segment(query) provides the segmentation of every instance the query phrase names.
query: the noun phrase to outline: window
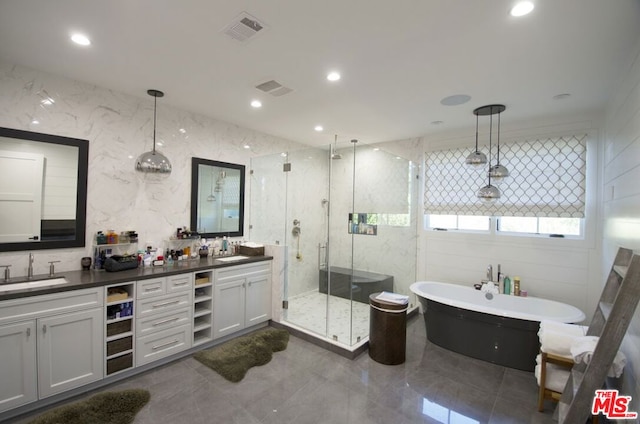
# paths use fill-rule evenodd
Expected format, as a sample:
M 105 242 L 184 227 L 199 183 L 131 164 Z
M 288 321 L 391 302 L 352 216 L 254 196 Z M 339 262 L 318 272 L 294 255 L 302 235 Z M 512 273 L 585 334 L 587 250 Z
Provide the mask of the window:
M 583 219 L 577 218 L 517 217 L 496 217 L 453 215 L 424 215 L 424 227 L 435 231 L 452 230 L 475 232 L 493 232 L 491 228 L 495 228 L 495 233 L 529 235 L 578 238 L 583 237 Z
M 503 232 L 522 233 L 548 235 L 561 236 L 582 236 L 582 219 L 578 218 L 551 218 L 543 217 L 539 218 L 531 217 L 499 217 L 497 223 L 497 232 Z
M 480 231 L 489 231 L 490 227 L 490 222 L 489 217 L 485 216 L 446 215 L 425 215 L 425 227 L 436 230 L 457 230 Z

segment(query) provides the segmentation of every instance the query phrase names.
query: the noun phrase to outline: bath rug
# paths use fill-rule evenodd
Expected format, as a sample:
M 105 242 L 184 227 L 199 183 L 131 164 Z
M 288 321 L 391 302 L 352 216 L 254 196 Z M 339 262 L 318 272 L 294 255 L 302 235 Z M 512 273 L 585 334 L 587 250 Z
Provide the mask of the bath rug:
M 232 340 L 213 348 L 196 352 L 194 358 L 215 371 L 230 382 L 240 382 L 251 367 L 267 364 L 271 359 L 273 353 L 285 350 L 289 339 L 289 333 L 285 330 L 268 328 Z
M 106 424 L 127 424 L 132 423 L 137 413 L 149 400 L 150 396 L 148 390 L 136 389 L 99 393 L 86 400 L 58 407 L 42 414 L 28 424 L 93 424 L 97 423 Z

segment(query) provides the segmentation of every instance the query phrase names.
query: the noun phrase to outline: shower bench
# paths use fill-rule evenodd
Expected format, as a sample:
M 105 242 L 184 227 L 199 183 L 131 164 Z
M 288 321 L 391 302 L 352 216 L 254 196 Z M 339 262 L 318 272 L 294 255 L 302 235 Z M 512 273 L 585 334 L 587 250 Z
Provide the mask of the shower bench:
M 393 276 L 358 270 L 352 270 L 349 268 L 335 267 L 330 267 L 331 286 L 330 295 L 369 304 L 369 295 L 373 293 L 384 291 L 393 292 Z M 319 269 L 319 291 L 327 294 L 329 273 L 327 269 Z

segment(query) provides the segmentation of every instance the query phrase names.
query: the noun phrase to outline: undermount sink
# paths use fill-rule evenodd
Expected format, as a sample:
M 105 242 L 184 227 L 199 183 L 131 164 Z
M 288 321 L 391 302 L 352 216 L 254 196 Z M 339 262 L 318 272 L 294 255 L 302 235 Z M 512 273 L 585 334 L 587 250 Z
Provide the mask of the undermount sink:
M 65 277 L 59 277 L 57 278 L 53 278 L 40 280 L 28 281 L 17 283 L 12 283 L 0 284 L 0 292 L 3 292 L 17 290 L 55 286 L 68 283 Z
M 237 255 L 239 256 L 233 256 L 218 258 L 216 258 L 216 260 L 224 262 L 230 262 L 239 260 L 246 259 L 249 257 L 247 256 Z

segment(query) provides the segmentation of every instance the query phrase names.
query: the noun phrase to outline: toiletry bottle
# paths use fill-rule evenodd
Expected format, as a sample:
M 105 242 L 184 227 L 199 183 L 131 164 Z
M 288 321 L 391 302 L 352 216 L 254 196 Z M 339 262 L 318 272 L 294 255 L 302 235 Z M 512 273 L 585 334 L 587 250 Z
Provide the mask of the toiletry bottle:
M 225 255 L 227 254 L 228 247 L 228 243 L 227 236 L 223 236 L 222 247 L 222 254 Z
M 513 281 L 514 285 L 513 290 L 515 296 L 520 296 L 520 277 L 515 276 Z
M 503 280 L 504 282 L 504 289 L 503 293 L 507 295 L 510 295 L 511 293 L 511 281 L 509 277 L 507 276 L 505 276 Z

